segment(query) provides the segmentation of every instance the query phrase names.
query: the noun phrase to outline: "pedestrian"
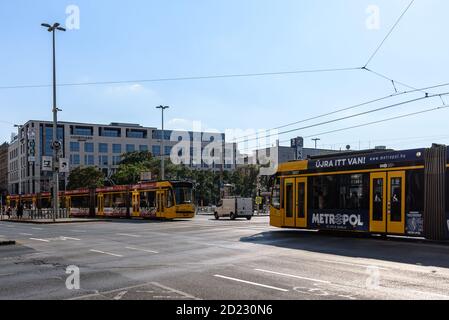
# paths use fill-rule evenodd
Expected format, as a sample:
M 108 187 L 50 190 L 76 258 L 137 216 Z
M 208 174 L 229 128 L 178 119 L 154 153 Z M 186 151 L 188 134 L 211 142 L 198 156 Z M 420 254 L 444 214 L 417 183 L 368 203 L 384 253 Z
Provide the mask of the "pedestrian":
M 19 220 L 21 220 L 23 216 L 24 208 L 23 204 L 21 203 L 19 203 L 17 209 L 17 216 Z
M 8 221 L 10 219 L 12 211 L 11 206 L 8 206 L 8 207 L 6 211 L 7 217 L 8 215 Z

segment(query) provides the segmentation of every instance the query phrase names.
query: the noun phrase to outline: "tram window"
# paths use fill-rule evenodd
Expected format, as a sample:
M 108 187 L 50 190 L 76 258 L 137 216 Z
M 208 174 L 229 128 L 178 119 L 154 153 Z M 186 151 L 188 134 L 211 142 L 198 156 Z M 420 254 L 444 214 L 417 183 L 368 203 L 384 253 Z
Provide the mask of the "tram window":
M 71 207 L 74 208 L 88 208 L 89 206 L 89 197 L 87 196 L 72 196 L 71 201 Z
M 402 178 L 391 178 L 391 196 L 391 221 L 396 222 L 401 222 L 402 220 Z
M 281 208 L 280 207 L 280 180 L 279 178 L 275 180 L 275 183 L 272 190 L 272 206 L 277 209 Z
M 126 198 L 125 200 L 126 194 L 122 193 L 118 193 L 120 194 L 105 194 L 104 199 L 104 207 L 109 208 L 125 208 L 126 206 Z
M 293 216 L 293 205 L 294 197 L 293 188 L 293 184 L 290 183 L 286 185 L 286 217 L 288 218 L 292 218 Z
M 373 194 L 372 198 L 373 204 L 373 220 L 376 221 L 383 221 L 383 217 L 384 193 L 384 179 L 373 179 Z
M 305 189 L 305 183 L 299 183 L 297 193 L 298 191 L 298 218 L 305 218 L 305 199 L 306 201 L 305 194 L 306 194 Z
M 173 207 L 173 194 L 172 190 L 167 190 L 166 193 L 166 207 L 169 208 Z
M 424 171 L 422 170 L 420 171 L 409 171 L 407 178 L 407 205 L 408 211 L 415 212 L 424 212 Z
M 156 208 L 156 192 L 154 191 L 152 192 L 142 192 L 140 195 L 140 207 L 143 208 Z
M 316 177 L 312 178 L 312 190 L 313 194 L 312 199 L 312 205 L 313 209 L 326 210 L 338 209 L 343 210 L 369 210 L 369 179 L 367 174 L 356 174 L 354 175 L 348 175 Z

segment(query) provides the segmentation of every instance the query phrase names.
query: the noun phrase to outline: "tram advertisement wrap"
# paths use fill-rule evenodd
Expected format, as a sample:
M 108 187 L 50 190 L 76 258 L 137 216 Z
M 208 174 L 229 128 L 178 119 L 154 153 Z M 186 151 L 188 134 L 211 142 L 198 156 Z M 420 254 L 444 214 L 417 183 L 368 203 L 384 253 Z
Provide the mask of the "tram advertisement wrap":
M 324 230 L 333 230 L 356 231 L 369 231 L 369 211 L 352 211 L 330 210 L 314 210 L 309 216 L 309 224 L 312 228 Z

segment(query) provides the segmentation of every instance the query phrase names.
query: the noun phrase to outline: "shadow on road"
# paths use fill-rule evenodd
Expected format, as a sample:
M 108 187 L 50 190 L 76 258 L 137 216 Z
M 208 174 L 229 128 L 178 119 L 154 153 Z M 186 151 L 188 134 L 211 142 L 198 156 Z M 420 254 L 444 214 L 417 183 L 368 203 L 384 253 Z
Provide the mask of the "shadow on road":
M 449 245 L 441 244 L 433 244 L 418 240 L 412 239 L 401 239 L 391 238 L 381 239 L 366 235 L 348 235 L 348 234 L 336 236 L 328 233 L 293 230 L 281 230 L 277 231 L 269 231 L 241 238 L 240 241 L 292 249 L 356 258 L 360 258 L 382 260 L 417 265 L 449 268 Z

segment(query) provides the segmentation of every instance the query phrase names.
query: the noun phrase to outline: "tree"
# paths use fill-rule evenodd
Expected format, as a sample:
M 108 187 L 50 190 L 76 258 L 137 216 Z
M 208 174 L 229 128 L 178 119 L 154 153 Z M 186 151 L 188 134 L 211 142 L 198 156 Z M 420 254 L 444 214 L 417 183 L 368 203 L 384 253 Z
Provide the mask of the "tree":
M 150 162 L 153 158 L 152 154 L 148 151 L 134 151 L 136 152 L 132 152 L 126 153 L 122 155 L 122 159 L 120 163 L 121 165 L 138 164 Z
M 100 187 L 104 185 L 104 179 L 105 177 L 102 171 L 99 170 L 95 167 L 90 166 L 88 167 L 78 167 L 72 170 L 68 178 L 69 182 L 67 188 L 69 190 L 73 190 L 85 188 L 95 188 Z

